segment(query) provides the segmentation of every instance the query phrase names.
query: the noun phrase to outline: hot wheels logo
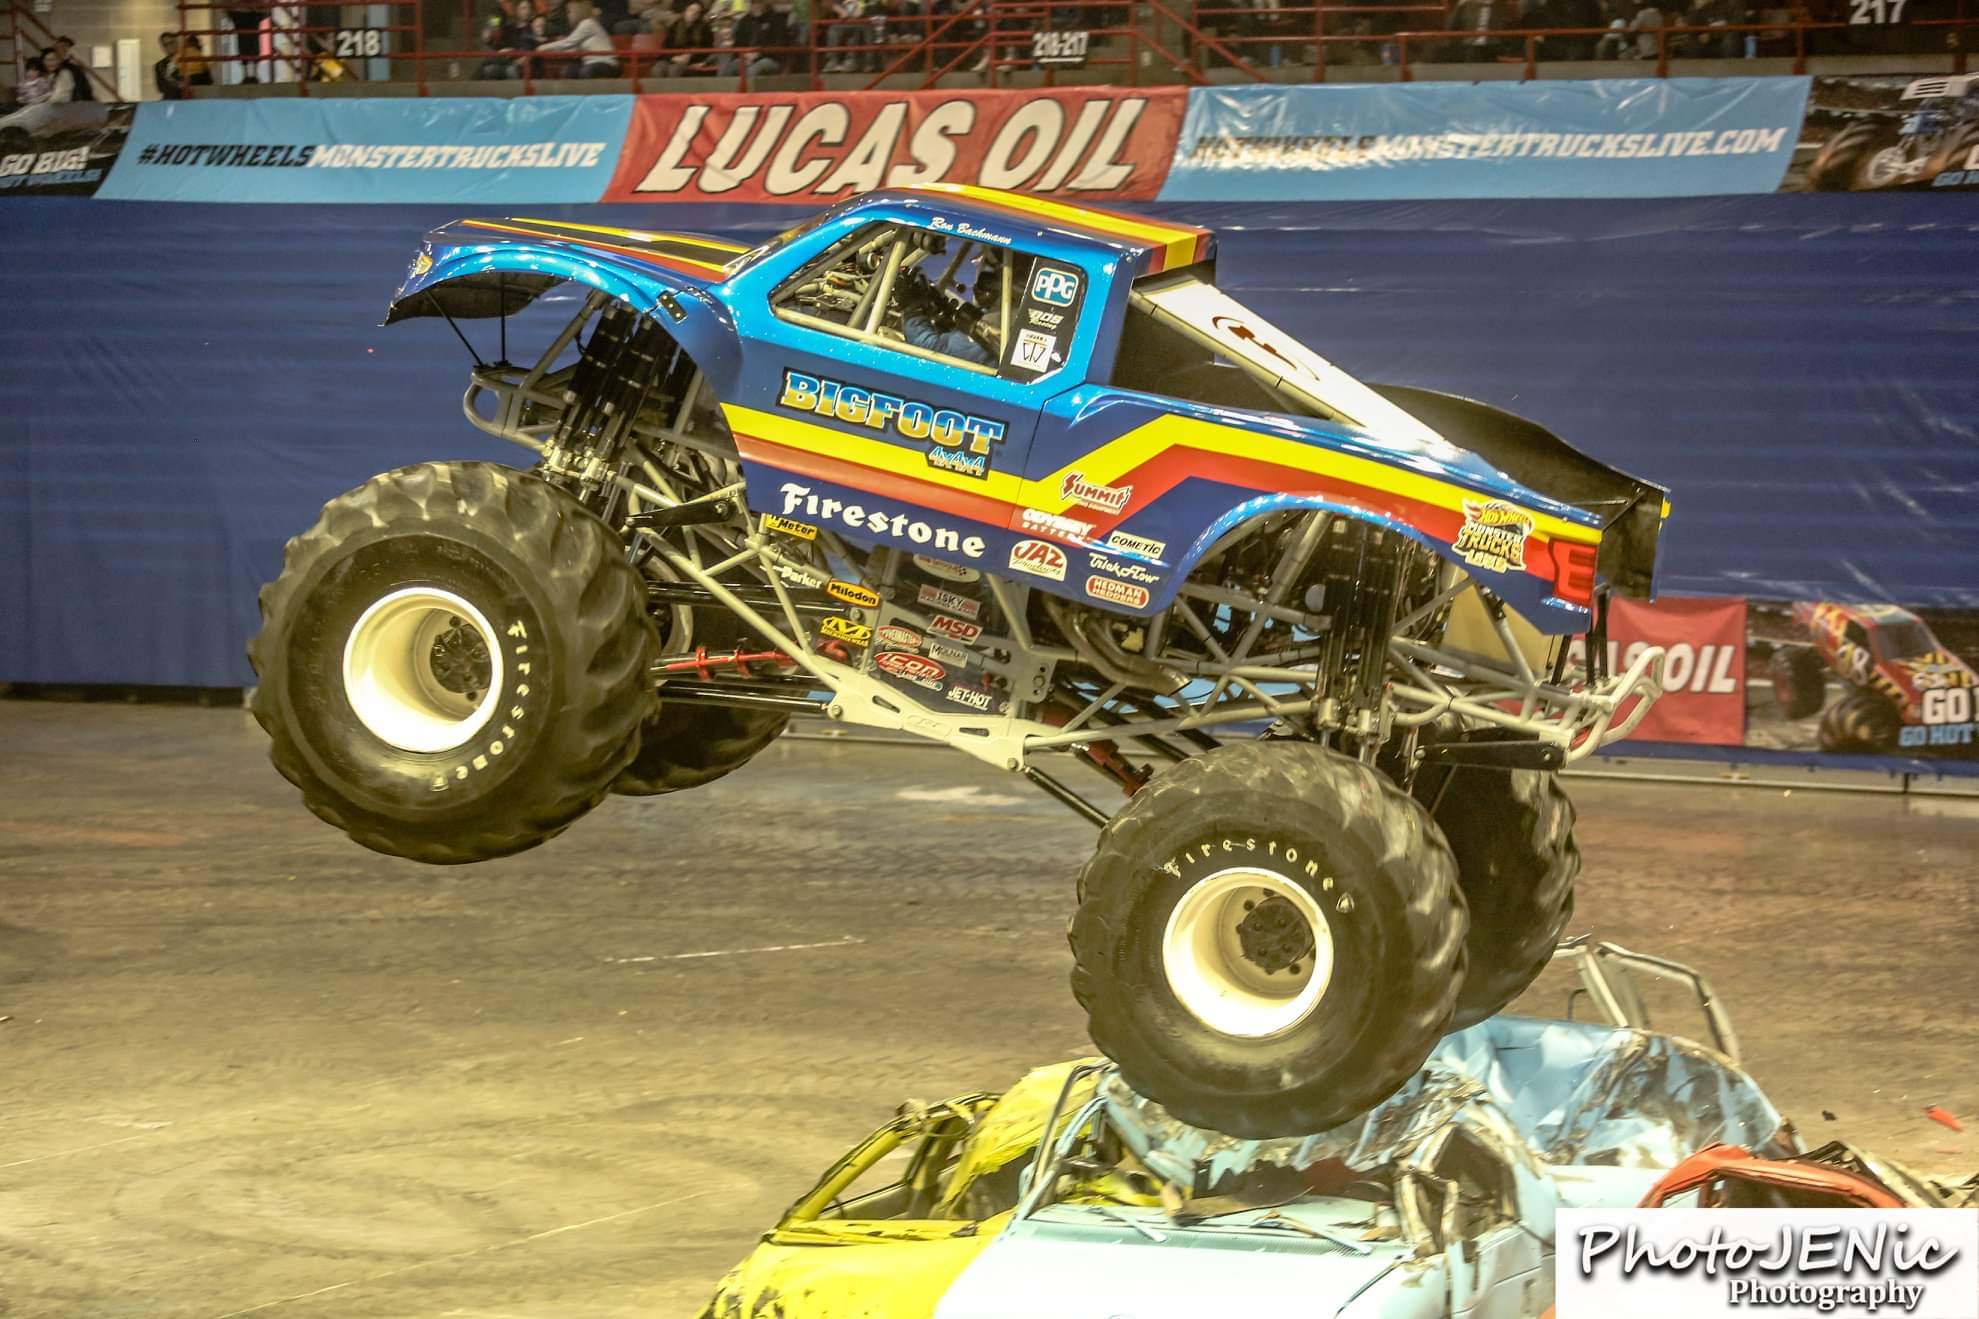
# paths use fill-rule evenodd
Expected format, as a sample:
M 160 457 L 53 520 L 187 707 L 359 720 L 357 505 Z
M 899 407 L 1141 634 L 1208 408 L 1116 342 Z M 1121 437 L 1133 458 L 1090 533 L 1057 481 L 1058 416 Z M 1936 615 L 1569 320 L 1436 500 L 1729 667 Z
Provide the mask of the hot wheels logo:
M 876 666 L 888 673 L 917 683 L 930 684 L 944 680 L 948 672 L 942 665 L 924 656 L 894 651 L 878 652 L 873 658 Z
M 1099 575 L 1088 576 L 1085 584 L 1086 594 L 1097 600 L 1128 608 L 1144 608 L 1151 598 L 1147 588 Z

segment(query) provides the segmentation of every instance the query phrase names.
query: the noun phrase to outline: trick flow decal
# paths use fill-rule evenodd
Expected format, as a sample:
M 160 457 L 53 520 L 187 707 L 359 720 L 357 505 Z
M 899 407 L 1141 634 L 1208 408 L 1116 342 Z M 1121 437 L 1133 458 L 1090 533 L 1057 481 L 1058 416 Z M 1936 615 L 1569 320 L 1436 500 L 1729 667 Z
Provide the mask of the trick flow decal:
M 987 550 L 986 540 L 976 535 L 965 536 L 954 528 L 934 525 L 919 519 L 913 512 L 895 512 L 817 495 L 807 486 L 786 482 L 781 487 L 785 514 L 802 511 L 805 516 L 838 524 L 854 531 L 886 536 L 979 560 Z
M 786 369 L 779 406 L 877 430 L 892 429 L 908 440 L 928 443 L 926 458 L 929 466 L 980 479 L 988 477 L 992 446 L 1004 441 L 1005 423 Z
M 1525 543 L 1534 528 L 1534 518 L 1504 501 L 1475 501 L 1467 499 L 1463 501 L 1464 521 L 1452 548 L 1467 564 L 1500 573 L 1525 569 Z

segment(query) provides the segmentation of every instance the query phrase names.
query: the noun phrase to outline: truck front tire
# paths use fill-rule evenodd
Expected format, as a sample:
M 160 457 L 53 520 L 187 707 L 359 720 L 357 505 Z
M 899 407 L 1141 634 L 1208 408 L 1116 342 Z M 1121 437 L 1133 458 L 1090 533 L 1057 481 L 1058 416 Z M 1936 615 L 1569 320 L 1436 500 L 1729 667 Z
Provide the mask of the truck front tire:
M 1119 1064 L 1125 1082 L 1185 1122 L 1245 1138 L 1303 1135 L 1347 1122 L 1394 1093 L 1418 1068 L 1447 1028 L 1463 977 L 1465 908 L 1450 850 L 1428 813 L 1385 778 L 1350 759 L 1309 743 L 1274 740 L 1227 745 L 1173 766 L 1144 787 L 1108 825 L 1080 881 L 1078 910 L 1072 923 L 1073 986 L 1097 1046 Z
M 612 531 L 568 495 L 536 477 L 494 463 L 426 463 L 384 474 L 327 504 L 314 527 L 287 544 L 283 573 L 260 594 L 263 625 L 249 649 L 260 682 L 251 709 L 271 739 L 272 760 L 314 813 L 372 850 L 431 863 L 461 863 L 508 855 L 543 843 L 597 804 L 637 750 L 640 725 L 655 706 L 648 670 L 656 652 L 641 581 Z

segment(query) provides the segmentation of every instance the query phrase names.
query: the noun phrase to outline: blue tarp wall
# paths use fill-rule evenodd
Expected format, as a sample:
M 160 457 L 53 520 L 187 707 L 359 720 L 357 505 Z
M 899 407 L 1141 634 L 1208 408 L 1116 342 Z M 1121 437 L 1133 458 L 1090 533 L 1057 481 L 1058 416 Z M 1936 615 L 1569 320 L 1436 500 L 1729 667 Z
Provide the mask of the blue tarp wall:
M 1979 229 L 1967 197 L 1912 195 L 1765 196 L 1671 201 L 1471 201 L 1154 208 L 1222 229 L 1222 283 L 1356 375 L 1465 393 L 1538 419 L 1595 455 L 1674 488 L 1663 581 L 1671 593 L 1887 598 L 1915 606 L 1979 606 Z M 420 459 L 525 456 L 470 429 L 458 412 L 467 356 L 441 320 L 375 329 L 417 237 L 457 207 L 157 204 L 43 197 L 10 202 L 0 224 L 0 682 L 243 685 L 258 586 L 278 572 L 282 541 L 310 524 L 322 502 L 379 470 Z M 566 219 L 754 235 L 788 224 L 792 212 L 732 207 L 535 207 Z M 490 352 L 493 322 L 464 326 Z

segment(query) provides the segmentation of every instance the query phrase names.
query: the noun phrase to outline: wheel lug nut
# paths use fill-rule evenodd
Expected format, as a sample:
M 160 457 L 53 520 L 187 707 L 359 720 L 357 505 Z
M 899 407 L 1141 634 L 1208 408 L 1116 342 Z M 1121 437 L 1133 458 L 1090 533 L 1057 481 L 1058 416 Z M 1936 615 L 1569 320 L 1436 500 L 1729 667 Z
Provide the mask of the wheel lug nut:
M 1255 909 L 1256 903 L 1250 900 L 1243 901 L 1243 909 L 1248 912 Z

